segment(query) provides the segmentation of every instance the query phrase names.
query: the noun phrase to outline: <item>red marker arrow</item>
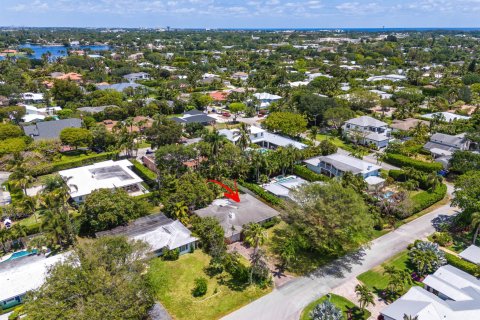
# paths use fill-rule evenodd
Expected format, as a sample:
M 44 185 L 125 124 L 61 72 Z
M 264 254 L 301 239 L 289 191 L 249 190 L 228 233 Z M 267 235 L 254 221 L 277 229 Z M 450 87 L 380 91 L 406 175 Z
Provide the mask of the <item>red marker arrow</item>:
M 240 199 L 238 190 L 236 182 L 236 179 L 234 182 L 235 187 L 235 191 L 234 191 L 226 185 L 216 180 L 208 180 L 206 181 L 211 182 L 217 184 L 223 188 L 227 190 L 228 191 L 224 193 L 224 196 L 236 202 L 240 202 Z

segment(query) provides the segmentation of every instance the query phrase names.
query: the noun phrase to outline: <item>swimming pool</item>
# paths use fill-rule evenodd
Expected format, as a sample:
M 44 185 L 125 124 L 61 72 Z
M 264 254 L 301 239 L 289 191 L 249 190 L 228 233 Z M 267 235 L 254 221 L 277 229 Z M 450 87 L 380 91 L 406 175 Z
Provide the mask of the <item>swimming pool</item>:
M 35 249 L 31 251 L 23 250 L 25 251 L 19 251 L 14 253 L 7 259 L 2 262 L 14 260 L 19 258 L 31 255 L 37 254 L 38 251 Z
M 388 191 L 383 195 L 384 199 L 388 199 L 394 195 L 394 192 L 390 191 Z
M 292 176 L 283 177 L 279 178 L 280 176 L 276 178 L 278 184 L 279 183 L 284 183 L 288 181 L 296 179 L 296 177 Z

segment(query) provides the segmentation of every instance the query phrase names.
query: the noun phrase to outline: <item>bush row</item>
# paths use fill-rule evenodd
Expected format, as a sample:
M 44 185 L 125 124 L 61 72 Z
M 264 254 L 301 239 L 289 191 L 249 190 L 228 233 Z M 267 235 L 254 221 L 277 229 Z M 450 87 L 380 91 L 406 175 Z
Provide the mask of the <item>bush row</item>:
M 411 208 L 412 214 L 417 213 L 431 206 L 445 197 L 447 190 L 447 186 L 444 184 L 439 184 L 436 188 L 430 191 L 423 191 L 415 195 L 411 198 L 412 202 L 412 210 Z
M 404 182 L 410 179 L 412 179 L 418 181 L 419 185 L 420 188 L 426 190 L 430 188 L 431 188 L 431 184 L 428 180 L 428 178 L 427 174 L 423 172 L 417 171 L 412 175 L 407 175 L 405 171 L 401 170 L 389 170 L 387 175 L 396 181 Z
M 294 168 L 293 173 L 298 176 L 306 180 L 311 182 L 320 181 L 327 181 L 328 179 L 329 178 L 324 175 L 316 173 L 305 167 L 300 165 L 295 165 Z
M 275 205 L 280 205 L 282 201 L 280 199 L 264 190 L 263 188 L 255 184 L 246 182 L 244 181 L 239 181 L 239 184 L 253 192 L 269 203 Z
M 443 167 L 440 163 L 434 162 L 427 162 L 416 160 L 406 156 L 400 154 L 386 153 L 385 156 L 384 161 L 390 164 L 395 165 L 401 167 L 411 167 L 418 170 L 426 172 L 439 171 L 443 169 Z
M 151 188 L 155 188 L 157 185 L 157 174 L 146 167 L 143 164 L 136 160 L 130 160 L 133 165 L 134 165 L 133 170 L 139 177 L 143 179 L 146 184 Z
M 118 158 L 118 152 L 109 152 L 105 153 L 97 154 L 87 156 L 77 159 L 72 159 L 60 161 L 49 163 L 44 163 L 36 166 L 31 169 L 31 173 L 34 177 L 48 174 L 62 170 L 93 164 L 94 163 Z
M 470 274 L 476 276 L 479 271 L 480 267 L 459 257 L 449 253 L 445 252 L 445 256 L 447 260 L 448 264 L 449 264 Z

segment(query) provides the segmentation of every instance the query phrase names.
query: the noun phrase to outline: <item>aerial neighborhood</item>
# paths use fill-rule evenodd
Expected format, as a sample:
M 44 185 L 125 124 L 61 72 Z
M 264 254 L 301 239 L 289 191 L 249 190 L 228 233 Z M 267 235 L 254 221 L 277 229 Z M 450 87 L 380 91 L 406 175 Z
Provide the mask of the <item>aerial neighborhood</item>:
M 139 28 L 0 28 L 0 320 L 50 319 L 303 320 L 381 319 L 386 320 L 480 320 L 480 35 L 479 31 L 443 30 L 215 30 Z

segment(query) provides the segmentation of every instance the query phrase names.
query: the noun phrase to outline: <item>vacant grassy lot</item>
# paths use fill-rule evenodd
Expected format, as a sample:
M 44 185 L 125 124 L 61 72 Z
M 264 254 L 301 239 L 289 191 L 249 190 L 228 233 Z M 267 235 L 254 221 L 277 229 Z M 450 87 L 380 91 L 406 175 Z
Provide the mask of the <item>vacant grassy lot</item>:
M 348 319 L 348 310 L 352 310 L 352 318 L 350 319 L 359 320 L 368 319 L 371 314 L 367 309 L 363 312 L 352 302 L 344 297 L 333 294 L 331 294 L 330 301 L 336 306 L 342 310 L 344 320 Z M 302 313 L 301 320 L 311 320 L 310 313 L 315 307 L 315 306 L 324 301 L 328 299 L 327 296 L 323 296 L 323 297 L 311 303 L 304 309 Z
M 205 274 L 204 269 L 210 261 L 210 257 L 197 249 L 193 254 L 186 254 L 182 256 L 176 261 L 163 261 L 159 258 L 152 260 L 149 272 L 149 277 L 157 298 L 166 308 L 175 319 L 188 319 L 192 320 L 217 319 L 255 300 L 271 291 L 271 288 L 262 289 L 256 286 L 240 287 L 232 282 L 229 275 L 225 273 L 211 278 Z M 208 290 L 205 296 L 196 298 L 192 296 L 191 291 L 194 286 L 194 280 L 199 277 L 203 277 L 208 279 Z
M 414 271 L 409 266 L 408 254 L 408 250 L 405 250 L 388 260 L 383 264 L 375 267 L 366 272 L 361 274 L 356 278 L 367 286 L 377 294 L 382 291 L 386 288 L 389 281 L 389 277 L 382 274 L 384 270 L 383 265 L 392 265 L 399 269 L 409 271 L 410 273 Z M 420 283 L 413 283 L 418 285 Z M 408 287 L 406 291 L 410 288 Z

